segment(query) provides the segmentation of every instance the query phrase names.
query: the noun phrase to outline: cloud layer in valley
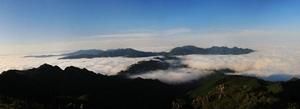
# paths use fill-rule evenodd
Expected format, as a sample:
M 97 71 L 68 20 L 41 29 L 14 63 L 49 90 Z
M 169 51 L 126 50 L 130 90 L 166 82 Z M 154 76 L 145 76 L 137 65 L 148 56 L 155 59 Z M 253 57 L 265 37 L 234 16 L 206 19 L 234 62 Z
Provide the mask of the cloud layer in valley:
M 265 51 L 259 51 L 252 53 L 244 55 L 195 55 L 179 56 L 180 62 L 176 61 L 166 61 L 172 64 L 176 64 L 180 63 L 184 64 L 188 66 L 188 68 L 171 68 L 167 70 L 161 70 L 153 71 L 138 75 L 133 75 L 132 78 L 140 77 L 150 79 L 158 79 L 164 82 L 171 83 L 179 83 L 197 79 L 208 74 L 212 73 L 211 70 L 215 70 L 227 68 L 237 71 L 236 75 L 243 75 L 252 76 L 274 81 L 283 80 L 287 80 L 293 77 L 300 77 L 300 50 L 296 48 L 282 49 L 269 49 Z M 13 56 L 1 56 L 0 67 L 1 72 L 6 70 L 15 69 L 22 70 L 40 66 L 42 64 L 47 63 L 52 65 L 56 65 L 64 69 L 65 67 L 70 66 L 74 66 L 82 68 L 86 68 L 97 73 L 108 75 L 116 75 L 119 71 L 128 69 L 127 67 L 138 62 L 152 59 L 154 57 L 140 58 L 127 58 L 123 57 L 105 58 L 81 59 L 65 59 L 59 60 L 58 57 L 36 58 L 25 58 L 21 56 Z
M 213 73 L 212 70 L 229 69 L 236 71 L 235 75 L 240 75 L 251 76 L 261 78 L 266 80 L 275 81 L 285 81 L 290 79 L 294 77 L 299 78 L 300 76 L 300 54 L 299 49 L 292 48 L 286 49 L 281 49 L 270 49 L 266 51 L 258 51 L 250 54 L 244 55 L 194 55 L 180 56 L 181 63 L 187 65 L 189 68 L 180 68 L 154 71 L 139 75 L 135 75 L 131 77 L 138 77 L 150 79 L 158 79 L 164 82 L 171 83 L 177 83 L 186 82 L 192 80 L 194 80 L 207 75 Z
M 293 77 L 300 77 L 300 47 L 298 47 L 300 39 L 299 36 L 300 32 L 284 31 L 260 30 L 240 30 L 212 32 L 200 32 L 198 33 L 187 28 L 180 28 L 178 29 L 174 29 L 159 31 L 134 32 L 97 35 L 86 38 L 68 41 L 46 43 L 44 44 L 39 43 L 35 44 L 13 45 L 1 46 L 0 49 L 5 53 L 16 53 L 16 51 L 28 50 L 46 54 L 50 51 L 65 51 L 83 49 L 88 49 L 100 47 L 99 49 L 116 48 L 133 48 L 138 50 L 151 51 L 166 51 L 177 46 L 188 45 L 193 45 L 201 47 L 222 46 L 226 46 L 230 47 L 235 46 L 245 48 L 250 48 L 258 51 L 257 52 L 245 55 L 198 55 L 180 56 L 181 62 L 189 66 L 192 69 L 171 69 L 163 71 L 155 71 L 142 75 L 138 77 L 147 78 L 159 79 L 166 82 L 183 82 L 196 78 L 193 77 L 201 77 L 203 73 L 207 73 L 206 71 L 211 69 L 215 70 L 216 69 L 229 68 L 238 71 L 237 75 L 246 75 L 258 77 L 270 80 L 287 80 Z M 0 58 L 0 72 L 11 69 L 17 69 L 21 70 L 40 66 L 41 64 L 48 63 L 53 65 L 57 65 L 64 69 L 67 66 L 76 66 L 82 68 L 86 68 L 97 73 L 100 73 L 108 75 L 114 75 L 118 72 L 125 69 L 130 65 L 142 60 L 148 60 L 152 57 L 146 58 L 121 58 L 123 57 L 109 58 L 79 59 L 73 60 L 56 60 L 60 57 L 36 58 L 23 58 L 23 56 L 7 55 L 2 55 Z M 12 52 L 5 52 L 7 48 Z
M 150 79 L 158 79 L 164 82 L 171 83 L 179 83 L 197 79 L 208 74 L 213 73 L 209 70 L 215 70 L 227 68 L 237 71 L 236 75 L 243 75 L 252 76 L 274 81 L 281 80 L 287 80 L 293 77 L 300 77 L 300 50 L 295 47 L 294 48 L 284 49 L 277 48 L 269 49 L 263 51 L 259 51 L 252 53 L 244 55 L 195 55 L 179 56 L 180 62 L 176 61 L 166 61 L 172 64 L 176 64 L 180 63 L 184 64 L 188 66 L 188 68 L 171 68 L 167 70 L 161 70 L 148 72 L 143 74 L 131 76 L 134 78 L 138 77 Z M 65 59 L 59 60 L 58 57 L 36 58 L 25 58 L 21 56 L 11 56 L 1 56 L 0 67 L 1 72 L 6 70 L 15 69 L 22 70 L 40 66 L 42 64 L 47 63 L 52 65 L 56 65 L 64 69 L 65 67 L 70 66 L 74 66 L 82 68 L 86 68 L 97 73 L 108 75 L 116 75 L 119 71 L 124 70 L 129 66 L 138 62 L 152 59 L 154 57 L 140 58 L 127 58 L 123 57 L 105 58 L 81 59 Z
M 202 70 L 217 69 L 221 69 L 228 68 L 237 71 L 236 75 L 245 75 L 259 77 L 268 80 L 287 80 L 293 77 L 300 77 L 300 54 L 299 50 L 290 49 L 286 49 L 284 53 L 284 49 L 280 52 L 273 51 L 265 52 L 256 52 L 251 54 L 243 55 L 221 56 L 215 56 L 203 55 L 201 56 L 197 55 L 193 55 L 182 57 L 182 59 L 183 63 L 188 65 L 189 67 Z
M 38 67 L 43 64 L 46 63 L 53 65 L 57 65 L 63 69 L 69 66 L 75 66 L 81 68 L 86 68 L 97 73 L 99 73 L 107 75 L 114 75 L 118 73 L 119 71 L 124 70 L 130 65 L 131 65 L 139 61 L 146 60 L 150 59 L 152 57 L 142 58 L 125 58 L 121 57 L 105 58 L 82 59 L 61 59 L 59 60 L 60 57 L 53 57 L 41 58 L 27 57 L 27 58 L 20 56 L 1 56 L 0 67 L 0 72 L 1 72 L 12 69 L 22 70 L 31 68 Z

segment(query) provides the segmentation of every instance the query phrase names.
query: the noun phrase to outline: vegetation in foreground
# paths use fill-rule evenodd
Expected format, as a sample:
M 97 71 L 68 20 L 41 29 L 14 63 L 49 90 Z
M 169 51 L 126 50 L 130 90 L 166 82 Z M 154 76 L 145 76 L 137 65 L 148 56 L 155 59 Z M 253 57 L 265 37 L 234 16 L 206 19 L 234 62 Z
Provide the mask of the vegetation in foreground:
M 299 109 L 300 98 L 299 89 L 300 84 L 300 80 L 296 79 L 291 80 L 286 82 L 270 82 L 251 77 L 238 76 L 230 75 L 225 75 L 222 73 L 216 73 L 200 81 L 199 85 L 195 89 L 191 90 L 184 95 L 174 100 L 172 104 L 172 109 Z
M 4 72 L 0 75 L 0 109 L 299 109 L 300 100 L 299 88 L 300 84 L 300 80 L 295 79 L 285 82 L 270 82 L 251 77 L 225 75 L 223 70 L 215 71 L 215 73 L 205 78 L 195 81 L 189 83 L 173 85 L 166 84 L 155 80 L 139 79 L 128 79 L 123 76 L 106 76 L 94 73 L 85 69 L 81 69 L 74 67 L 69 67 L 63 70 L 56 66 L 45 65 L 38 68 L 22 71 L 12 70 Z

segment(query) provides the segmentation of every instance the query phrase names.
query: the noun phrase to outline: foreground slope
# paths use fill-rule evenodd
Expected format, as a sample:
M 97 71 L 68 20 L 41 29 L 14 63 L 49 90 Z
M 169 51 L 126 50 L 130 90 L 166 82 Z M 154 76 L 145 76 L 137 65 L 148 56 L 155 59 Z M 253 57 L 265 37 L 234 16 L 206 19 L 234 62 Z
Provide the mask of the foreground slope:
M 294 79 L 284 82 L 271 82 L 251 77 L 223 74 L 227 72 L 235 72 L 227 69 L 215 70 L 213 74 L 195 81 L 187 83 L 172 85 L 163 83 L 157 80 L 138 79 L 130 79 L 125 76 L 106 76 L 89 71 L 85 69 L 81 69 L 74 67 L 68 67 L 63 70 L 58 67 L 45 64 L 37 68 L 22 71 L 16 70 L 12 70 L 4 72 L 0 75 L 0 109 L 299 109 L 300 99 L 299 89 L 300 83 L 300 79 Z M 141 73 L 139 68 L 136 72 L 134 68 L 129 71 Z
M 171 108 L 171 101 L 183 90 L 171 85 L 164 84 L 156 80 L 131 79 L 115 76 L 105 76 L 100 74 L 96 74 L 85 69 L 81 69 L 74 67 L 69 67 L 63 70 L 58 67 L 45 64 L 38 68 L 22 71 L 14 70 L 3 72 L 0 77 L 0 109 L 7 107 L 21 109 L 98 109 L 140 109 L 166 109 Z
M 173 109 L 299 109 L 300 99 L 299 92 L 300 80 L 296 79 L 294 81 L 280 82 L 270 82 L 251 77 L 238 76 L 230 75 L 226 75 L 219 73 L 217 73 L 207 78 L 202 80 L 200 84 L 194 89 L 190 91 L 184 95 L 178 98 L 173 101 Z

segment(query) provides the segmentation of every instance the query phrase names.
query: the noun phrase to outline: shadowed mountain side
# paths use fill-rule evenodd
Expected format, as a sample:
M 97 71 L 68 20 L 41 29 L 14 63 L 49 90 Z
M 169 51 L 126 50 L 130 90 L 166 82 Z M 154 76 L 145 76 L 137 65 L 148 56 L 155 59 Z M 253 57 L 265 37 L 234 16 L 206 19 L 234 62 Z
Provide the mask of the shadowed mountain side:
M 126 76 L 128 77 L 132 75 L 137 75 L 141 74 L 150 73 L 151 71 L 160 70 L 164 70 L 178 68 L 183 68 L 187 67 L 186 65 L 182 64 L 179 58 L 172 56 L 163 56 L 161 57 L 154 57 L 153 59 L 145 61 L 140 61 L 134 64 L 129 66 L 126 70 L 120 71 L 118 74 L 122 76 Z
M 169 68 L 170 66 L 170 64 L 166 62 L 155 60 L 150 60 L 148 61 L 141 61 L 128 67 L 127 70 L 124 70 L 118 73 L 120 75 L 127 76 L 131 75 L 135 75 L 150 72 L 148 71 L 161 70 L 165 70 Z
M 107 109 L 165 109 L 171 108 L 171 102 L 174 97 L 183 93 L 190 88 L 190 85 L 175 86 L 162 83 L 156 80 L 147 80 L 138 78 L 136 79 L 129 79 L 118 76 L 106 76 L 94 73 L 85 69 L 81 69 L 74 67 L 68 67 L 63 70 L 56 66 L 44 64 L 38 68 L 31 69 L 22 71 L 14 70 L 3 72 L 0 76 L 0 109 L 3 104 L 10 104 L 16 107 L 22 107 L 22 109 L 94 109 L 98 109 L 102 108 Z

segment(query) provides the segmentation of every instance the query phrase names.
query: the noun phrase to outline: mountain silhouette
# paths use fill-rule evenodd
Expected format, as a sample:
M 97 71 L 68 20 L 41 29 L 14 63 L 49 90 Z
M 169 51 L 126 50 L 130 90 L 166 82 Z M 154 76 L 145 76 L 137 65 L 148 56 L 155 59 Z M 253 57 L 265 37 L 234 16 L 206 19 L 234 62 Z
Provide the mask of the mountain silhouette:
M 122 71 L 121 71 L 117 74 L 124 76 L 138 75 L 140 74 L 151 73 L 151 71 L 160 70 L 164 70 L 178 68 L 184 68 L 188 66 L 183 64 L 182 64 L 179 58 L 172 56 L 163 56 L 161 57 L 155 57 L 150 60 L 142 61 L 137 62 L 137 63 L 131 65 L 126 69 Z
M 170 64 L 166 62 L 162 61 L 154 60 L 151 60 L 147 61 L 141 61 L 135 64 L 131 65 L 125 70 L 119 72 L 118 74 L 121 75 L 127 76 L 132 75 L 136 75 L 146 73 L 151 71 L 160 70 L 165 70 L 169 68 Z
M 16 70 L 11 70 L 3 72 L 0 76 L 0 108 L 2 103 L 11 103 L 11 99 L 16 103 L 12 106 L 21 107 L 24 109 L 80 109 L 81 107 L 84 109 L 97 109 L 101 108 L 110 109 L 118 109 L 122 108 L 129 109 L 166 109 L 171 108 L 171 102 L 174 97 L 184 92 L 187 88 L 170 85 L 161 82 L 157 80 L 147 80 L 138 78 L 136 79 L 130 79 L 119 76 L 106 76 L 94 73 L 85 69 L 82 69 L 74 67 L 68 67 L 63 70 L 56 66 L 45 64 L 37 68 L 22 71 Z
M 178 47 L 174 48 L 169 52 L 149 52 L 141 51 L 129 48 L 121 49 L 111 49 L 103 51 L 103 50 L 92 49 L 88 50 L 80 50 L 75 52 L 63 54 L 64 57 L 60 58 L 61 59 L 74 59 L 87 58 L 106 57 L 132 57 L 130 58 L 141 57 L 160 56 L 167 56 L 186 55 L 194 54 L 207 55 L 236 55 L 247 54 L 255 51 L 250 49 L 244 48 L 246 49 L 235 47 L 231 48 L 225 47 L 216 47 L 216 46 L 209 48 L 201 48 L 194 46 L 188 45 L 186 46 Z
M 188 46 L 177 47 L 171 50 L 168 54 L 173 55 L 187 55 L 194 54 L 211 55 L 234 55 L 247 54 L 253 52 L 255 51 L 250 49 L 246 49 L 235 47 L 231 48 L 225 47 L 219 47 L 215 46 L 210 48 L 200 48 L 195 46 L 187 45 Z
M 101 50 L 81 50 L 71 53 L 65 54 L 65 56 L 60 59 L 70 59 L 87 58 L 106 57 L 143 57 L 156 56 L 160 54 L 158 53 L 150 52 L 146 52 L 135 50 L 130 48 L 127 48 L 123 49 L 110 49 L 105 51 Z
M 300 105 L 300 93 L 299 95 L 300 80 L 295 78 L 285 82 L 275 82 L 265 81 L 257 78 L 235 75 L 226 75 L 226 72 L 235 72 L 229 69 L 215 70 L 215 73 L 195 81 L 182 84 L 171 85 L 163 83 L 157 80 L 151 80 L 138 78 L 134 79 L 130 79 L 123 76 L 108 76 L 97 74 L 86 69 L 82 69 L 71 66 L 64 69 L 52 65 L 44 64 L 37 68 L 25 70 L 12 70 L 6 71 L 0 74 L 0 108 L 28 109 L 115 109 L 221 109 L 298 109 Z M 138 73 L 140 73 L 138 68 Z

